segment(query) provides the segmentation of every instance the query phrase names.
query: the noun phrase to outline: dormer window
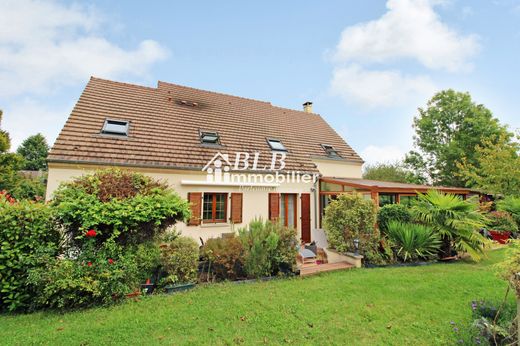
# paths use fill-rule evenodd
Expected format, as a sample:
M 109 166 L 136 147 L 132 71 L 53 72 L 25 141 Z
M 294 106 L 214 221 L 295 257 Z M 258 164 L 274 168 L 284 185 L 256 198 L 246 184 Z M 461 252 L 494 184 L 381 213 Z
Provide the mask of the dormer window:
M 129 122 L 130 121 L 118 120 L 114 120 L 106 119 L 102 129 L 101 133 L 105 134 L 121 136 L 128 136 Z
M 332 157 L 340 157 L 340 156 L 334 147 L 331 145 L 322 144 L 322 147 L 327 155 L 327 156 Z
M 200 131 L 200 139 L 202 144 L 208 144 L 219 145 L 220 143 L 220 137 L 218 133 L 216 132 Z
M 272 150 L 281 151 L 288 151 L 280 140 L 271 138 L 267 138 L 267 141 L 269 145 Z

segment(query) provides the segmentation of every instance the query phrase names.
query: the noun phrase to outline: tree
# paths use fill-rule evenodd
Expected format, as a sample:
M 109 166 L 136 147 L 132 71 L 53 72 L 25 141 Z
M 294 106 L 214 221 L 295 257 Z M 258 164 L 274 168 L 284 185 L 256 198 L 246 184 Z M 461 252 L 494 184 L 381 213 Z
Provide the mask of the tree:
M 485 227 L 485 219 L 478 209 L 478 204 L 468 200 L 464 200 L 457 196 L 452 194 L 445 194 L 436 190 L 431 190 L 424 194 L 419 194 L 417 203 L 413 206 L 412 211 L 416 219 L 433 229 L 440 238 L 442 242 L 441 250 L 440 254 L 441 258 L 451 256 L 452 248 L 460 251 L 467 252 L 474 260 L 478 260 L 482 257 L 486 240 L 479 232 L 480 228 Z
M 21 169 L 23 162 L 23 158 L 17 154 L 11 153 L 9 151 L 11 144 L 9 134 L 4 130 L 0 130 L 0 191 L 6 190 L 7 191 L 12 192 L 15 188 L 20 178 L 18 174 L 18 170 Z M 3 114 L 0 110 L 0 126 Z
M 17 153 L 23 157 L 25 161 L 23 169 L 33 171 L 43 170 L 47 170 L 47 166 L 46 159 L 49 151 L 49 147 L 45 138 L 42 134 L 38 133 L 25 139 L 17 150 Z
M 364 169 L 363 176 L 364 179 L 387 181 L 391 182 L 412 183 L 420 184 L 425 183 L 425 180 L 419 175 L 412 172 L 405 167 L 402 163 L 398 162 L 392 163 L 378 163 L 371 165 L 366 165 Z
M 428 180 L 437 185 L 460 186 L 465 186 L 472 183 L 465 177 L 458 175 L 458 164 L 464 161 L 478 168 L 479 164 L 477 157 L 476 147 L 483 144 L 486 139 L 495 138 L 502 136 L 512 137 L 505 126 L 501 125 L 497 119 L 493 117 L 492 112 L 483 105 L 474 103 L 469 93 L 457 92 L 451 89 L 438 92 L 427 104 L 427 108 L 418 108 L 419 115 L 414 118 L 414 126 L 416 133 L 414 137 L 414 146 L 417 150 L 409 152 L 404 162 L 415 171 L 423 173 Z
M 476 163 L 472 163 L 465 159 L 458 166 L 460 170 L 459 174 L 471 184 L 488 193 L 505 195 L 520 196 L 520 144 L 510 140 L 508 136 L 502 135 L 496 139 L 485 139 L 482 144 L 476 147 Z

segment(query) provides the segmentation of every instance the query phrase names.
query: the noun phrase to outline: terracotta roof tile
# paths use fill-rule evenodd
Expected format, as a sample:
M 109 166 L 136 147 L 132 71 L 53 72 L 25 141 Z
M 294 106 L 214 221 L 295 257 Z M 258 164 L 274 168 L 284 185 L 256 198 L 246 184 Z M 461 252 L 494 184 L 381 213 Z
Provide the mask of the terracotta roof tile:
M 310 157 L 326 156 L 320 144 L 333 145 L 342 158 L 362 164 L 362 160 L 357 154 L 319 115 L 272 106 L 267 102 L 196 89 L 158 81 L 158 88 L 153 88 L 105 80 L 92 77 L 84 90 L 49 154 L 49 162 L 81 162 L 200 169 L 219 151 L 233 154 L 238 151 L 261 152 L 260 165 L 270 164 L 271 152 L 265 137 L 279 138 L 288 150 L 286 162 L 286 170 L 315 172 L 316 168 Z M 128 138 L 120 138 L 100 134 L 106 118 L 130 121 Z M 198 129 L 218 132 L 221 138 L 222 148 L 218 149 L 201 146 Z M 187 101 L 188 105 L 184 105 L 181 101 Z M 188 104 L 198 104 L 194 107 Z

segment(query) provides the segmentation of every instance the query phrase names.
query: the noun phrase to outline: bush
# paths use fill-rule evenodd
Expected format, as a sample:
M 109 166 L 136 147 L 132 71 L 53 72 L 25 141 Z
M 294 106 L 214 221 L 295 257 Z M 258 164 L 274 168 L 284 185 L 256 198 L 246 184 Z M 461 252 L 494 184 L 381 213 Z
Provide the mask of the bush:
M 510 213 L 518 227 L 520 228 L 520 197 L 515 197 L 509 196 L 511 197 L 506 197 L 505 199 L 501 200 L 496 203 L 497 207 L 497 210 L 502 211 L 504 211 Z
M 249 226 L 239 230 L 239 237 L 245 249 L 245 257 L 244 268 L 247 275 L 252 278 L 256 278 L 273 275 L 280 273 L 287 273 L 293 269 L 296 264 L 297 247 L 296 232 L 294 229 L 289 229 L 278 223 L 274 223 L 258 219 L 250 222 Z
M 490 230 L 500 231 L 504 231 L 517 232 L 518 228 L 512 217 L 508 212 L 502 211 L 497 211 L 487 214 L 489 221 L 487 225 Z
M 245 252 L 242 243 L 239 238 L 233 235 L 232 237 L 208 239 L 202 248 L 201 255 L 205 262 L 204 271 L 208 276 L 208 280 L 236 280 L 245 277 L 244 267 L 245 257 Z
M 191 238 L 181 236 L 168 243 L 162 243 L 160 246 L 162 268 L 168 276 L 169 283 L 190 283 L 195 282 L 197 278 L 199 258 L 199 251 L 198 244 Z
M 96 247 L 92 238 L 77 258 L 48 258 L 46 266 L 31 270 L 29 274 L 29 282 L 34 288 L 36 293 L 33 303 L 33 308 L 70 309 L 88 307 L 98 305 L 108 305 L 122 298 L 128 293 L 133 292 L 139 287 L 138 270 L 136 258 L 132 252 L 125 252 L 123 248 L 112 241 L 108 241 L 100 247 Z
M 189 204 L 164 184 L 138 173 L 110 169 L 96 172 L 76 179 L 72 182 L 62 184 L 59 189 L 55 192 L 52 204 L 56 211 L 58 220 L 65 228 L 72 242 L 76 245 L 81 245 L 86 233 L 89 229 L 95 229 L 97 233 L 96 241 L 98 245 L 109 239 L 113 239 L 120 244 L 136 244 L 154 239 L 156 235 L 162 233 L 170 226 L 180 220 L 186 220 L 189 216 Z
M 0 242 L 1 246 L 0 257 L 0 311 L 13 311 L 27 308 L 32 299 L 33 291 L 27 284 L 28 272 L 43 265 L 41 258 L 45 256 L 56 256 L 59 247 L 60 235 L 54 226 L 51 210 L 47 204 L 25 201 L 16 201 L 4 193 L 0 193 Z
M 378 232 L 375 232 L 374 226 L 376 221 L 376 207 L 372 200 L 366 200 L 359 194 L 343 194 L 329 204 L 325 210 L 324 227 L 328 241 L 330 246 L 340 252 L 354 251 L 353 239 L 360 239 L 360 249 L 363 250 L 363 247 L 371 247 L 378 242 L 379 238 Z
M 387 225 L 387 235 L 389 239 L 395 247 L 397 256 L 405 262 L 409 260 L 413 261 L 420 259 L 430 259 L 438 254 L 441 244 L 441 240 L 432 229 L 426 226 L 418 224 L 404 223 L 396 221 L 390 221 Z
M 136 264 L 136 268 L 138 275 L 138 279 L 140 283 L 142 283 L 149 279 L 153 278 L 156 283 L 157 280 L 160 273 L 161 265 L 161 253 L 159 245 L 156 241 L 147 241 L 147 242 L 130 247 L 128 251 L 127 249 L 128 254 L 132 254 L 135 258 Z
M 403 223 L 409 223 L 412 219 L 411 213 L 408 207 L 404 205 L 400 204 L 387 204 L 379 209 L 378 214 L 378 223 L 379 229 L 382 233 L 386 233 L 388 223 L 392 221 L 402 222 Z

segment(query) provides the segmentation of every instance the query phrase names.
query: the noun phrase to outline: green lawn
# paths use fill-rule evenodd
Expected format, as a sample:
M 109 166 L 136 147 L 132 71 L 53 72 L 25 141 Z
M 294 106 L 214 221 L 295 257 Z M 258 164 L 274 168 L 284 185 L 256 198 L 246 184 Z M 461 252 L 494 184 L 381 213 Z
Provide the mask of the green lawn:
M 364 269 L 327 273 L 311 277 L 246 284 L 227 283 L 200 287 L 190 292 L 169 296 L 161 295 L 108 308 L 101 308 L 64 314 L 46 313 L 0 317 L 0 344 L 98 345 L 103 344 L 236 344 L 276 344 L 280 343 L 301 344 L 422 345 L 453 344 L 454 339 L 449 321 L 470 321 L 470 300 L 478 298 L 502 298 L 506 284 L 495 275 L 493 265 L 503 257 L 503 250 L 491 252 L 487 261 L 477 264 L 468 263 L 440 264 L 420 267 Z

